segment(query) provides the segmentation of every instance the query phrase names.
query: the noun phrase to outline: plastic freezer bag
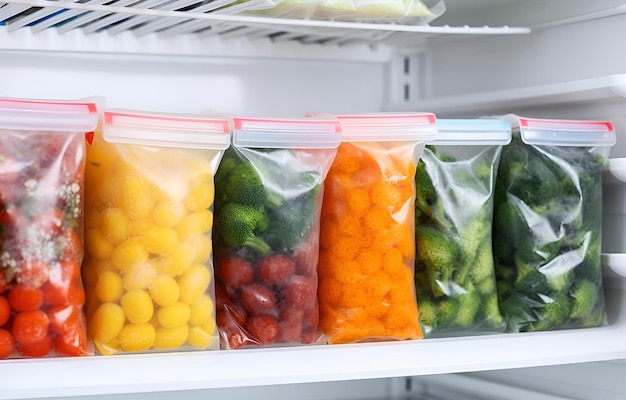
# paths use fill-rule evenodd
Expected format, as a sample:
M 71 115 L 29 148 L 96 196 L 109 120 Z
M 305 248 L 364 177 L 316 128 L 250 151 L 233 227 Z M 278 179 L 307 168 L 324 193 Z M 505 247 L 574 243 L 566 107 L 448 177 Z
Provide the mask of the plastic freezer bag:
M 339 116 L 342 126 L 342 143 L 328 175 L 322 210 L 322 225 L 320 242 L 319 283 L 320 322 L 328 343 L 337 343 L 414 339 L 423 337 L 418 320 L 414 280 L 415 245 L 414 232 L 415 171 L 417 162 L 426 140 L 434 139 L 436 118 L 431 114 L 380 114 L 357 116 Z
M 80 273 L 80 266 L 83 259 L 83 209 L 85 154 L 85 134 L 96 129 L 98 116 L 95 103 L 86 102 L 65 102 L 0 99 L 0 344 L 0 358 L 12 357 L 77 356 L 93 353 L 88 345 L 83 310 L 85 296 Z
M 219 345 L 215 319 L 212 246 L 214 175 L 223 152 L 230 144 L 230 125 L 227 119 L 195 116 L 154 114 L 120 110 L 109 110 L 104 113 L 103 135 L 96 135 L 88 147 L 86 175 L 86 256 L 82 271 L 86 285 L 88 333 L 100 354 L 191 349 L 217 349 Z
M 294 18 L 302 18 L 356 22 L 383 22 L 388 23 L 392 22 L 419 25 L 426 25 L 443 14 L 446 9 L 443 1 L 431 0 L 422 1 L 418 0 L 277 0 L 275 7 L 262 10 L 249 12 L 273 17 Z
M 417 167 L 416 178 L 415 224 L 416 234 L 416 289 L 422 329 L 427 337 L 501 332 L 504 328 L 498 306 L 492 247 L 492 224 L 494 188 L 502 147 L 511 141 L 511 128 L 505 120 L 441 120 L 437 121 L 437 139 L 426 146 Z
M 319 343 L 324 339 L 318 325 L 317 276 L 321 201 L 324 191 L 324 180 L 341 139 L 339 123 L 336 119 L 283 120 L 234 118 L 233 146 L 226 152 L 216 175 L 216 229 L 215 233 L 217 289 L 217 321 L 224 349 L 234 349 L 242 347 L 277 346 Z
M 544 120 L 509 116 L 513 129 L 513 141 L 503 149 L 496 187 L 494 225 L 494 249 L 500 310 L 507 323 L 508 331 L 537 331 L 598 326 L 603 325 L 606 319 L 604 304 L 601 264 L 602 190 L 602 170 L 610 149 L 616 141 L 612 125 L 606 122 Z

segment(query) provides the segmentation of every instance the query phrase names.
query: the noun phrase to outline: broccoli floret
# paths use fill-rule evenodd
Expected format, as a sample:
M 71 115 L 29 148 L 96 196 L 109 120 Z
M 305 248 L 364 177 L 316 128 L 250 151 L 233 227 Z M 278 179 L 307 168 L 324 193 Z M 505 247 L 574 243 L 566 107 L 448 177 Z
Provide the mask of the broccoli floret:
M 319 209 L 319 205 L 315 196 L 319 191 L 319 183 L 306 193 L 296 198 L 283 203 L 281 207 L 277 209 L 269 209 L 268 212 L 270 224 L 267 230 L 262 236 L 271 247 L 276 250 L 287 250 L 292 249 L 302 242 L 307 233 L 312 229 L 317 219 Z
M 449 326 L 456 318 L 459 312 L 459 304 L 458 299 L 449 297 L 440 301 L 437 306 L 437 321 L 438 325 L 445 326 Z
M 596 301 L 598 297 L 598 288 L 595 284 L 588 280 L 581 280 L 574 285 L 571 292 L 572 302 L 572 307 L 570 315 L 571 318 L 584 318 L 591 314 L 596 304 Z
M 518 252 L 515 255 L 515 260 L 517 275 L 514 285 L 514 289 L 517 291 L 530 296 L 537 295 L 544 295 L 550 292 L 550 288 L 546 276 L 536 268 L 523 261 Z
M 499 301 L 499 308 L 502 316 L 506 319 L 507 331 L 516 332 L 524 330 L 529 322 L 536 321 L 536 317 L 533 311 L 533 306 L 534 302 L 524 296 L 513 294 L 503 300 Z
M 573 269 L 577 279 L 586 279 L 592 282 L 601 282 L 602 278 L 601 259 L 601 243 L 600 234 L 594 231 L 590 233 L 589 231 L 591 239 L 584 255 L 583 261 Z
M 466 279 L 470 269 L 474 267 L 478 254 L 484 258 L 479 262 L 489 262 L 490 259 L 493 265 L 493 258 L 491 249 L 488 253 L 479 254 L 478 251 L 481 244 L 486 241 L 491 241 L 492 226 L 490 208 L 486 207 L 482 207 L 474 219 L 459 227 L 458 237 L 458 241 L 460 248 L 460 265 L 455 277 L 455 282 L 462 284 Z
M 529 326 L 529 331 L 539 331 L 557 329 L 562 328 L 561 324 L 568 320 L 571 302 L 568 295 L 561 293 L 556 293 L 553 297 L 541 296 L 545 306 L 535 309 L 539 316 L 537 322 L 532 322 Z
M 543 265 L 537 268 L 546 278 L 549 288 L 547 292 L 549 294 L 553 294 L 559 292 L 567 293 L 570 287 L 575 280 L 573 269 L 576 265 L 576 251 L 569 251 L 559 255 L 546 264 Z
M 531 207 L 544 203 L 547 199 L 551 199 L 557 197 L 563 193 L 560 192 L 561 184 L 558 174 L 557 176 L 551 167 L 554 162 L 547 156 L 538 152 L 533 151 L 523 144 L 513 143 L 510 149 L 505 148 L 504 152 L 508 153 L 507 157 L 510 161 L 505 169 L 498 174 L 506 184 L 507 192 L 512 194 L 521 199 Z M 516 151 L 520 153 L 515 155 L 520 160 L 512 161 L 512 151 Z
M 438 311 L 437 305 L 428 297 L 418 297 L 418 311 L 419 319 L 420 323 L 425 335 L 429 334 L 437 325 Z
M 262 224 L 264 220 L 264 210 L 248 206 L 235 203 L 229 203 L 220 208 L 217 220 L 217 230 L 220 236 L 227 245 L 235 247 L 246 246 L 253 248 L 259 255 L 265 255 L 270 249 L 269 245 L 257 237 L 255 233 L 259 228 L 259 224 Z
M 484 297 L 481 306 L 477 315 L 476 320 L 479 321 L 485 326 L 491 327 L 495 330 L 501 330 L 504 328 L 502 325 L 503 320 L 499 308 L 498 298 L 495 291 L 490 295 Z
M 474 323 L 476 315 L 481 305 L 481 298 L 473 288 L 470 288 L 467 293 L 458 296 L 458 312 L 455 321 L 456 324 L 462 327 L 466 327 L 470 326 Z
M 491 240 L 491 236 L 486 236 L 479 247 L 469 272 L 470 279 L 475 286 L 486 281 L 491 282 L 493 285 L 495 281 L 494 270 L 494 264 Z M 480 292 L 486 294 L 488 293 Z
M 275 208 L 280 206 L 282 202 L 281 197 L 268 192 L 260 176 L 252 163 L 247 161 L 238 165 L 234 168 L 229 176 L 228 181 L 224 189 L 227 202 L 233 202 L 254 207 L 260 207 L 264 205 Z
M 448 284 L 456 267 L 458 255 L 458 248 L 441 230 L 428 226 L 420 226 L 416 228 L 416 259 L 417 269 L 426 271 L 430 283 L 430 287 L 434 296 L 440 296 L 449 293 Z

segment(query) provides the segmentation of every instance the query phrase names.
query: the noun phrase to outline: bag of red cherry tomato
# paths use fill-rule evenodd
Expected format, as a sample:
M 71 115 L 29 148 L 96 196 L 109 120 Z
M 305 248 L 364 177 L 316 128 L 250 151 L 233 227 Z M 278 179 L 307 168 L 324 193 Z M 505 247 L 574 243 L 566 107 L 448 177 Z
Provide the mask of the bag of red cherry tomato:
M 201 116 L 151 113 L 129 110 L 105 110 L 102 134 L 96 134 L 87 149 L 85 216 L 85 233 L 86 249 L 83 272 L 87 301 L 86 312 L 89 336 L 99 354 L 108 355 L 119 353 L 219 349 L 219 344 L 215 318 L 212 247 L 214 173 L 224 151 L 230 144 L 230 123 L 227 119 Z
M 98 121 L 97 106 L 93 103 L 40 101 L 12 99 L 0 99 L 0 358 L 14 358 L 56 356 L 76 356 L 92 354 L 87 342 L 83 309 L 85 296 L 80 271 L 83 255 L 83 191 L 85 160 L 85 134 L 94 130 Z
M 317 298 L 317 269 L 321 205 L 324 179 L 334 158 L 341 138 L 339 122 L 335 119 L 280 120 L 243 118 L 234 118 L 233 145 L 226 151 L 216 175 L 216 224 L 214 238 L 216 262 L 216 290 L 217 320 L 222 348 L 233 349 L 244 347 L 277 346 L 323 343 L 323 335 L 318 325 L 319 313 Z

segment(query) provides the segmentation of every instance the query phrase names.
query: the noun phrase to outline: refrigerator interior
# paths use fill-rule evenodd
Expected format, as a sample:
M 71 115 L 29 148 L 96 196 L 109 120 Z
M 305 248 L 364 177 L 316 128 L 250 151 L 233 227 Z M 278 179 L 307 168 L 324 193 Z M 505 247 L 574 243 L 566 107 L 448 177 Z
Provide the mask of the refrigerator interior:
M 441 117 L 475 117 L 508 113 L 537 117 L 611 120 L 619 137 L 610 158 L 626 157 L 626 97 L 626 53 L 622 48 L 626 33 L 626 2 L 617 0 L 585 1 L 446 0 L 447 11 L 429 26 L 395 32 L 393 26 L 363 28 L 348 24 L 324 25 L 308 20 L 304 26 L 260 23 L 252 17 L 208 16 L 206 21 L 230 27 L 197 33 L 110 31 L 106 26 L 92 33 L 84 27 L 61 32 L 58 28 L 47 28 L 45 19 L 60 9 L 46 0 L 0 1 L 0 23 L 30 7 L 40 7 L 39 17 L 0 25 L 0 97 L 72 99 L 103 95 L 108 107 L 191 113 L 216 111 L 248 116 L 299 117 L 307 112 L 362 113 L 385 111 L 430 111 Z M 266 399 L 454 399 L 626 399 L 626 273 L 620 255 L 625 252 L 626 184 L 606 173 L 604 240 L 608 326 L 592 329 L 421 340 L 414 343 L 379 343 L 187 353 L 153 354 L 69 359 L 0 360 L 0 399 L 32 398 L 155 399 L 245 398 Z M 100 2 L 67 2 L 67 8 L 79 14 L 88 11 L 131 17 L 177 22 L 185 19 L 170 10 L 143 15 L 136 8 L 108 9 Z

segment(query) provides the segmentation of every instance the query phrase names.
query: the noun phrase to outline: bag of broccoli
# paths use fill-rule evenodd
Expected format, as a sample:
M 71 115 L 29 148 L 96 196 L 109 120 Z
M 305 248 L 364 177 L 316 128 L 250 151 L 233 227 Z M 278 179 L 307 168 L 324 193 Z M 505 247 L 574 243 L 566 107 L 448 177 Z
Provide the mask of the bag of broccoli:
M 504 328 L 498 306 L 492 247 L 492 220 L 494 187 L 502 147 L 511 141 L 511 129 L 509 123 L 503 120 L 437 120 L 438 135 L 435 141 L 429 142 L 423 152 L 416 171 L 416 193 L 415 210 L 416 250 L 415 279 L 420 321 L 425 337 L 501 332 Z
M 86 255 L 82 268 L 86 289 L 88 334 L 100 354 L 106 355 L 123 353 L 187 350 L 214 350 L 219 348 L 215 317 L 212 242 L 214 189 L 214 175 L 223 153 L 230 143 L 230 123 L 228 119 L 189 115 L 164 114 L 105 109 L 102 133 L 97 132 L 87 146 L 85 216 Z
M 508 332 L 539 331 L 600 326 L 606 322 L 601 265 L 602 189 L 602 171 L 609 152 L 616 140 L 612 125 L 608 122 L 530 119 L 510 115 L 509 119 L 513 128 L 513 141 L 503 149 L 496 187 L 494 223 L 494 253 L 500 312 L 506 321 Z
M 342 126 L 342 143 L 328 175 L 322 210 L 322 225 L 320 241 L 319 282 L 320 324 L 329 344 L 393 340 L 419 339 L 423 337 L 419 324 L 414 281 L 415 244 L 414 235 L 415 168 L 425 141 L 433 139 L 436 131 L 434 114 L 379 114 L 373 115 L 339 116 Z
M 341 137 L 339 121 L 332 119 L 273 120 L 269 119 L 234 118 L 233 144 L 226 152 L 216 174 L 216 227 L 214 235 L 216 275 L 217 322 L 222 341 L 222 348 L 231 349 L 250 347 L 320 343 L 324 338 L 318 326 L 319 314 L 317 298 L 317 269 L 321 205 L 324 180 L 336 153 Z

